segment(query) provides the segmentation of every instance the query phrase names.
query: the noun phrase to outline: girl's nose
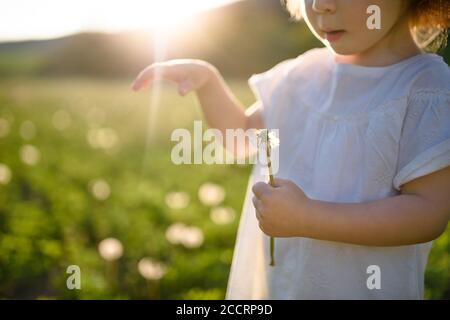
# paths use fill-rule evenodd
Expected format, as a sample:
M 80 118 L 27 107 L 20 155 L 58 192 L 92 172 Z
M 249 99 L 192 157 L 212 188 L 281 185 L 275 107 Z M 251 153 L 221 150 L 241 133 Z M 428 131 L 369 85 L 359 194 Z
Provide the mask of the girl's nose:
M 334 0 L 314 0 L 312 6 L 313 11 L 314 11 L 319 14 L 330 13 L 334 13 L 336 10 L 336 1 Z

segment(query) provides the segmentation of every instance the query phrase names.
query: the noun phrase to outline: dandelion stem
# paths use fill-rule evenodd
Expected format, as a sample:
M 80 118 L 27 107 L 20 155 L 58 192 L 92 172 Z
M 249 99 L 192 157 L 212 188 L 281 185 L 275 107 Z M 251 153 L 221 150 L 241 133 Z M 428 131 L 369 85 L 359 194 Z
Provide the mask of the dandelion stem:
M 269 183 L 273 188 L 274 186 L 274 182 L 272 170 L 271 155 L 271 146 L 269 136 L 269 130 L 267 130 L 266 133 L 266 143 L 266 148 L 267 162 L 269 173 Z M 270 237 L 270 266 L 275 266 L 274 251 L 274 245 L 275 245 L 273 237 Z

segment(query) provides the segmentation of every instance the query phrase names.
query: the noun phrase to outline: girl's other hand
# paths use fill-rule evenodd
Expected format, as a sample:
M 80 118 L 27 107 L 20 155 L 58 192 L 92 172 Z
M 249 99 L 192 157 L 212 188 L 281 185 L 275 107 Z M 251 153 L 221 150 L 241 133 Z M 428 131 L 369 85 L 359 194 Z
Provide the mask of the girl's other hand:
M 302 236 L 306 224 L 308 213 L 309 199 L 301 189 L 293 181 L 278 178 L 274 178 L 275 187 L 263 182 L 258 182 L 252 186 L 252 190 L 254 194 L 253 201 L 257 220 L 258 220 L 260 229 L 267 235 L 275 237 L 295 237 Z
M 153 81 L 164 80 L 168 80 L 177 84 L 178 86 L 178 91 L 181 96 L 184 96 L 191 91 L 196 91 L 203 87 L 211 77 L 211 74 L 215 71 L 215 67 L 205 61 L 193 59 L 176 59 L 163 62 L 154 63 L 142 70 L 132 84 L 131 88 L 136 91 L 150 87 Z

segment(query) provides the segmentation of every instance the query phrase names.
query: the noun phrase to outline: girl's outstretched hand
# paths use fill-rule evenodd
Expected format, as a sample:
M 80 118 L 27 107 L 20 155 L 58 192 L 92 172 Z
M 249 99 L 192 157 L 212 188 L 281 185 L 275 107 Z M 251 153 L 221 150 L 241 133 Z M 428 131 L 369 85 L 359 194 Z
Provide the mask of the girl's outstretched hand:
M 179 94 L 184 96 L 191 91 L 195 91 L 201 89 L 207 83 L 215 69 L 211 64 L 202 60 L 190 59 L 176 59 L 163 62 L 159 62 L 151 64 L 142 71 L 139 74 L 132 84 L 132 90 L 137 91 L 149 87 L 153 81 L 164 80 L 168 80 L 177 84 Z

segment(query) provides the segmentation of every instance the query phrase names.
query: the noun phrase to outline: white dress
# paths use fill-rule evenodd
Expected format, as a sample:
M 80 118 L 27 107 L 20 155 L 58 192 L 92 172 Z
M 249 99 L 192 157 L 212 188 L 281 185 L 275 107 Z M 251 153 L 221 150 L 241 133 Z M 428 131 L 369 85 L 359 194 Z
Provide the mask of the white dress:
M 386 67 L 368 67 L 335 62 L 333 54 L 326 48 L 311 50 L 293 59 L 283 61 L 264 73 L 253 75 L 248 81 L 257 98 L 267 129 L 279 129 L 280 144 L 278 177 L 293 180 L 310 198 L 332 202 L 365 202 L 397 195 L 402 184 L 450 165 L 450 69 L 439 55 L 423 53 Z M 259 165 L 255 163 L 249 182 L 243 207 L 225 299 L 423 299 L 424 273 L 432 242 L 415 245 L 392 247 L 371 247 L 297 237 L 275 239 L 275 267 L 269 267 L 269 238 L 259 229 L 251 199 L 251 186 L 258 181 L 267 181 L 267 177 L 261 174 Z M 369 289 L 367 268 L 373 264 L 380 268 L 381 289 Z

